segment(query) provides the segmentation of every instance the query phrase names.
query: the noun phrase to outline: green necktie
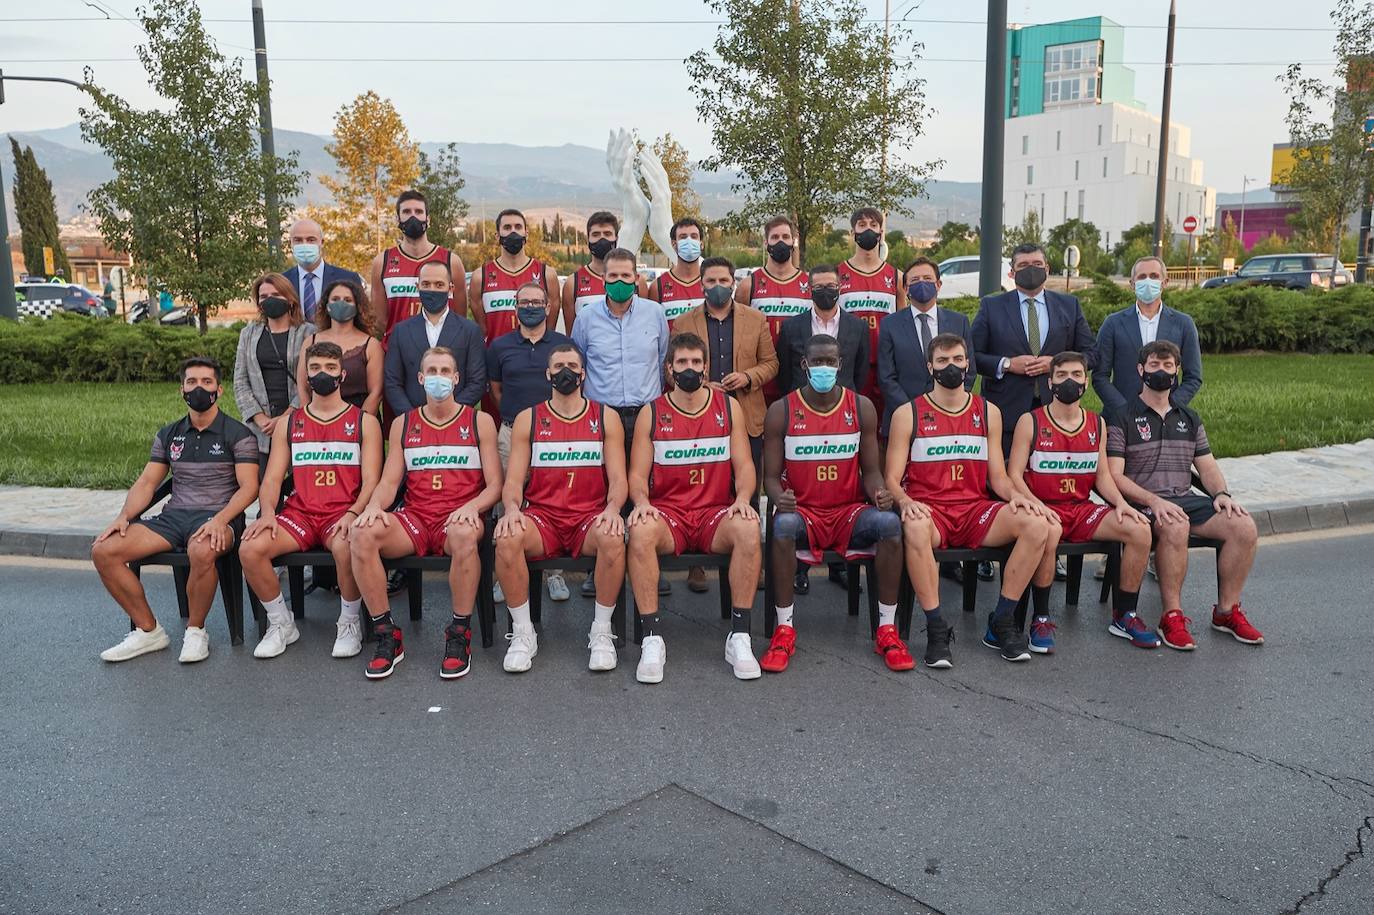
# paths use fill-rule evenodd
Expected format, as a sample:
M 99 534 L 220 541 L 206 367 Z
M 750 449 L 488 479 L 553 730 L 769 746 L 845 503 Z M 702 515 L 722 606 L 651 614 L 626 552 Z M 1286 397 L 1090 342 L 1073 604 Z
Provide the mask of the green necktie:
M 1026 300 L 1027 314 L 1028 341 L 1031 354 L 1037 357 L 1040 353 L 1040 334 L 1038 310 L 1036 299 L 1032 298 Z

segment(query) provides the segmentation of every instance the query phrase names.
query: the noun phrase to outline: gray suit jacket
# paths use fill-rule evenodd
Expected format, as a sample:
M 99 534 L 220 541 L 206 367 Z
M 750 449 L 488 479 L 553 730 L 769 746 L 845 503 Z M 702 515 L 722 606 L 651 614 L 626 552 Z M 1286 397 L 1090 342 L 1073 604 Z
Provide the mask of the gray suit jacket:
M 233 383 L 234 398 L 243 422 L 257 436 L 260 452 L 266 455 L 270 446 L 270 437 L 263 433 L 250 418 L 259 413 L 270 413 L 268 395 L 257 357 L 257 345 L 266 327 L 261 321 L 256 320 L 245 325 L 241 332 L 236 352 Z M 288 339 L 287 367 L 288 371 L 287 384 L 291 405 L 295 407 L 300 405 L 299 393 L 296 388 L 296 370 L 304 340 L 317 329 L 311 323 L 303 323 L 291 328 Z
M 931 390 L 933 384 L 921 346 L 914 309 L 908 308 L 888 316 L 880 323 L 877 365 L 878 379 L 884 402 L 881 430 L 886 435 L 892 415 L 896 408 Z M 968 351 L 969 368 L 965 388 L 971 391 L 976 381 L 976 374 L 970 322 L 966 315 L 937 305 L 937 319 L 932 334 L 953 333 L 964 338 Z
M 1137 368 L 1142 341 L 1135 304 L 1110 315 L 1104 321 L 1098 333 L 1098 363 L 1092 373 L 1093 386 L 1103 403 L 1105 416 L 1110 416 L 1129 403 L 1143 388 Z M 1188 315 L 1163 305 L 1156 339 L 1170 341 L 1179 346 L 1182 354 L 1182 381 L 1170 399 L 1177 405 L 1188 405 L 1204 382 L 1198 333 L 1193 319 Z
M 392 412 L 397 416 L 426 402 L 425 390 L 417 378 L 421 359 L 429 344 L 425 328 L 426 317 L 422 312 L 395 325 L 389 338 L 384 367 L 384 397 Z M 449 312 L 438 338 L 438 345 L 452 349 L 457 359 L 460 384 L 453 394 L 458 403 L 474 406 L 480 401 L 487 388 L 485 346 L 482 332 L 472 320 Z

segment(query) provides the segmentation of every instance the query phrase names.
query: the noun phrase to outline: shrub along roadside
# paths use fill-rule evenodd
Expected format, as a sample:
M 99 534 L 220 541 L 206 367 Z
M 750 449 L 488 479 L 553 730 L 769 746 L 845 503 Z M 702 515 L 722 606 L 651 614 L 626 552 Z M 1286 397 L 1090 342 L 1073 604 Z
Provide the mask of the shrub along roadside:
M 203 336 L 193 328 L 161 326 L 149 323 L 129 325 L 117 320 L 95 320 L 80 316 L 60 315 L 48 320 L 25 319 L 18 322 L 0 321 L 0 384 L 71 381 L 130 382 L 176 380 L 181 363 L 192 355 L 210 355 L 222 363 L 226 384 L 232 372 L 240 326 L 211 329 Z

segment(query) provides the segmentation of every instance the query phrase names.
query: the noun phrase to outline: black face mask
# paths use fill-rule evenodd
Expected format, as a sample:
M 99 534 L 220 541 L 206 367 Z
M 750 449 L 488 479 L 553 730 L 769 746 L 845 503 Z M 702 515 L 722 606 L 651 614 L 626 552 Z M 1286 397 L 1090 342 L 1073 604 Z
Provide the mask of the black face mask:
M 518 254 L 523 248 L 526 241 L 525 237 L 517 233 L 513 232 L 501 237 L 500 242 L 502 248 L 508 253 L 512 255 Z
M 191 410 L 195 412 L 204 412 L 216 403 L 218 397 L 218 393 L 199 386 L 183 393 L 183 399 Z
M 332 320 L 338 322 L 345 323 L 353 320 L 357 314 L 356 304 L 342 300 L 332 300 L 327 303 L 326 310 Z
M 881 237 L 877 231 L 871 229 L 867 229 L 853 235 L 857 244 L 862 250 L 872 250 L 877 247 Z
M 1069 377 L 1056 384 L 1051 385 L 1051 390 L 1054 397 L 1062 403 L 1071 404 L 1078 402 L 1083 397 L 1087 385 Z
M 563 395 L 569 395 L 578 390 L 582 382 L 582 376 L 570 368 L 565 366 L 551 376 L 550 380 L 554 390 Z
M 399 227 L 405 236 L 413 240 L 418 239 L 424 236 L 427 230 L 427 221 L 414 216 L 411 216 L 399 223 Z
M 341 377 L 322 371 L 308 377 L 308 382 L 313 392 L 321 396 L 328 396 L 338 389 L 341 382 Z
M 839 292 L 838 288 L 824 287 L 815 287 L 812 291 L 811 298 L 817 309 L 821 311 L 829 311 L 835 308 L 838 302 Z
M 767 251 L 769 256 L 774 262 L 781 263 L 789 262 L 791 258 L 794 248 L 791 244 L 781 241 L 777 241 L 767 247 Z
M 1176 383 L 1176 374 L 1160 369 L 1143 373 L 1142 379 L 1145 386 L 1156 391 L 1171 391 Z
M 270 297 L 260 301 L 260 307 L 264 315 L 270 319 L 282 318 L 288 311 L 290 306 L 286 299 L 279 297 Z
M 699 371 L 692 368 L 671 373 L 676 387 L 686 393 L 692 393 L 701 388 L 705 376 Z
M 423 309 L 430 314 L 439 314 L 448 307 L 449 295 L 448 291 L 432 290 L 419 290 L 418 295 Z
M 1045 267 L 1037 266 L 1023 266 L 1015 272 L 1014 277 L 1016 285 L 1023 290 L 1037 290 L 1045 284 L 1049 273 Z
M 935 371 L 932 376 L 935 381 L 943 387 L 952 390 L 960 387 L 964 384 L 966 373 L 965 368 L 950 363 Z
M 616 245 L 616 240 L 605 238 L 601 238 L 589 243 L 588 248 L 593 257 L 597 259 L 602 259 L 614 249 Z

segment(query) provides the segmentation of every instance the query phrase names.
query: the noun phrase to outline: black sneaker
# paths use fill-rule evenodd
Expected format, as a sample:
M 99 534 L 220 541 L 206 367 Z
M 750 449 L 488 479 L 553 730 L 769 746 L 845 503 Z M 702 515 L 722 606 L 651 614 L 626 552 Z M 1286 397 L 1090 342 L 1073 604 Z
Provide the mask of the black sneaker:
M 661 574 L 658 579 L 657 590 L 658 595 L 663 596 L 669 595 L 671 592 L 671 586 L 667 579 Z
M 390 676 L 395 666 L 404 658 L 402 634 L 400 629 L 392 625 L 379 624 L 374 627 L 373 633 L 376 643 L 374 656 L 365 668 L 365 676 L 370 679 L 381 679 Z
M 470 645 L 471 631 L 470 626 L 461 626 L 451 621 L 445 630 L 445 655 L 441 663 L 440 676 L 445 679 L 454 679 L 464 677 L 470 670 Z
M 1016 625 L 1014 619 L 1009 615 L 1001 620 L 992 615 L 989 620 L 988 631 L 992 638 L 985 636 L 984 642 L 988 647 L 997 648 L 1004 660 L 1017 662 L 1030 660 L 1027 637 Z
M 593 571 L 588 573 L 580 587 L 580 595 L 586 598 L 594 598 L 596 593 L 596 588 Z
M 980 561 L 977 567 L 977 576 L 979 580 L 986 582 L 992 581 L 995 577 L 992 562 L 988 561 Z
M 402 569 L 394 569 L 388 574 L 387 581 L 387 588 L 388 594 L 394 594 L 406 588 L 407 583 L 406 574 Z
M 833 583 L 847 590 L 849 585 L 848 570 L 846 565 L 842 563 L 833 563 L 828 565 L 828 580 Z
M 949 669 L 953 667 L 951 654 L 949 646 L 955 639 L 955 634 L 951 625 L 941 617 L 927 624 L 926 630 L 927 636 L 927 645 L 924 658 L 926 666 L 938 669 Z
M 794 593 L 804 595 L 809 594 L 809 567 L 799 563 L 794 578 Z

